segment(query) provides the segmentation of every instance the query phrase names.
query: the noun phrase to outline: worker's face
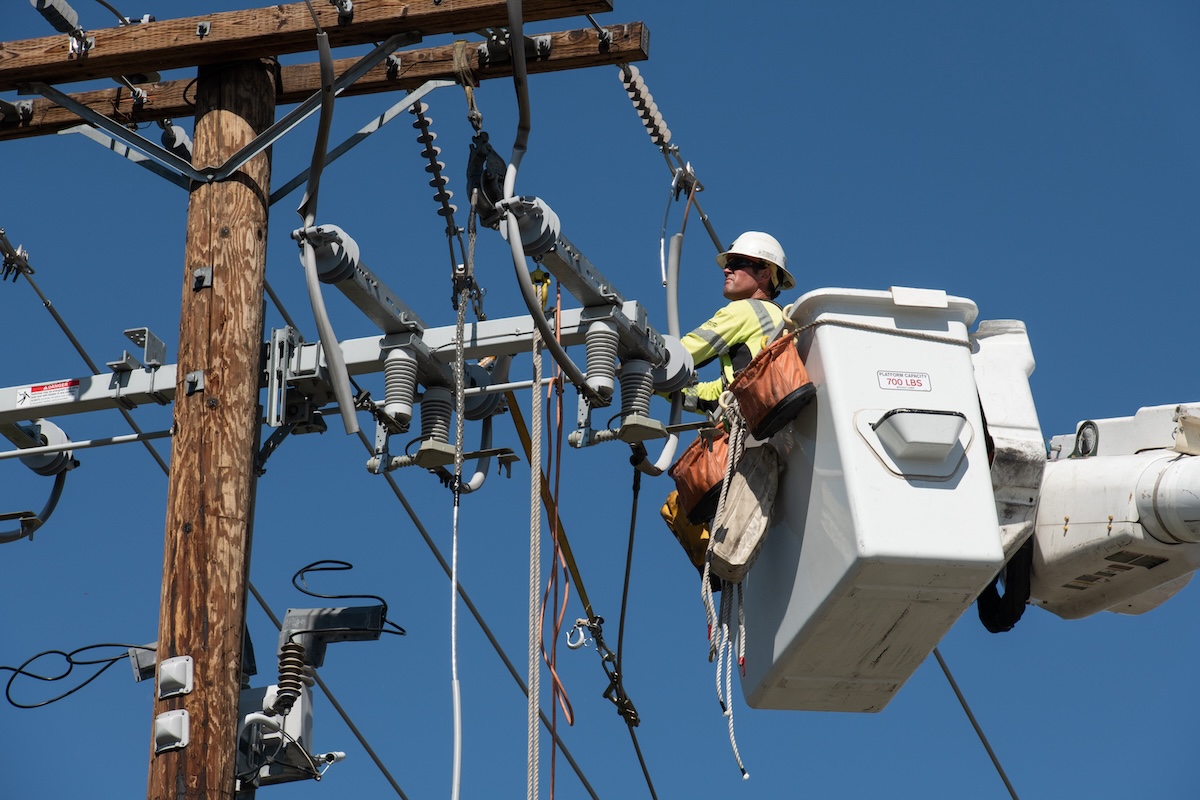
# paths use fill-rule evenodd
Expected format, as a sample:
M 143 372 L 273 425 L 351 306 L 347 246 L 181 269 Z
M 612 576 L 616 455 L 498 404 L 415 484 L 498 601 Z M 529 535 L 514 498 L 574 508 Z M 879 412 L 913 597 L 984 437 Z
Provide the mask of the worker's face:
M 724 272 L 725 278 L 723 292 L 726 299 L 735 300 L 751 298 L 761 290 L 769 297 L 770 271 L 766 265 L 751 259 L 731 256 L 726 261 Z

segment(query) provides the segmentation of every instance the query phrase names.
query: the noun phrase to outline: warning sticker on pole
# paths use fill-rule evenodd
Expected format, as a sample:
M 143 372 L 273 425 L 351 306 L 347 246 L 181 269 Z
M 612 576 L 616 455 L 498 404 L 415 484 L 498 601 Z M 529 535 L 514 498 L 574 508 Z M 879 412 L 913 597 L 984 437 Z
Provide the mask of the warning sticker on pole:
M 877 376 L 880 389 L 914 391 L 931 391 L 931 382 L 929 373 L 892 371 L 878 371 Z
M 48 383 L 17 388 L 16 404 L 18 408 L 28 408 L 78 400 L 80 392 L 80 379 L 71 379 Z

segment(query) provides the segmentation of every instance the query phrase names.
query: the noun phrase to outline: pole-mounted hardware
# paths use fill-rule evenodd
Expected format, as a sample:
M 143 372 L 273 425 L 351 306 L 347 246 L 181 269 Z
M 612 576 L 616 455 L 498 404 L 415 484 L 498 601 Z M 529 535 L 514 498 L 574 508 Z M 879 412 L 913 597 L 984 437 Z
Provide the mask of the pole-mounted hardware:
M 168 178 L 177 183 L 177 178 L 207 183 L 227 180 L 249 161 L 272 145 L 310 116 L 320 106 L 322 92 L 315 93 L 220 164 L 197 169 L 180 155 L 176 145 L 163 146 L 149 140 L 112 119 L 101 114 L 54 87 L 42 82 L 33 81 L 19 87 L 22 93 L 36 93 L 67 109 L 114 139 L 143 154 L 168 171 Z M 388 38 L 335 80 L 333 90 L 337 94 L 356 81 L 398 48 L 420 41 L 420 34 L 400 33 Z
M 36 271 L 28 264 L 28 252 L 20 245 L 14 247 L 8 239 L 3 228 L 0 228 L 0 281 L 6 280 L 11 274 L 14 282 L 20 274 L 32 274 Z
M 166 348 L 165 343 L 146 327 L 126 329 L 124 333 L 134 344 L 142 349 L 140 360 L 125 349 L 120 358 L 106 363 L 112 374 L 109 385 L 118 406 L 131 410 L 138 404 L 125 394 L 130 386 L 134 374 L 140 371 L 148 375 L 150 395 L 153 400 L 162 406 L 171 401 L 168 396 L 155 388 L 155 381 L 159 370 L 165 364 Z
M 480 44 L 477 49 L 480 67 L 492 67 L 510 62 L 512 58 L 511 45 L 511 34 L 507 28 L 497 28 L 490 31 L 486 42 Z M 552 37 L 548 35 L 531 36 L 522 36 L 526 59 L 535 59 L 549 56 L 552 49 Z
M 17 123 L 27 121 L 32 118 L 33 106 L 32 101 L 21 101 L 13 102 L 0 99 L 0 123 Z
M 562 234 L 559 217 L 544 201 L 535 197 L 520 197 L 508 203 L 505 210 L 515 217 L 524 253 L 549 271 L 584 307 L 582 319 L 586 319 L 587 391 L 580 394 L 576 429 L 569 437 L 570 444 L 578 448 L 614 438 L 631 443 L 670 436 L 665 425 L 649 417 L 649 397 L 655 391 L 673 391 L 688 382 L 693 372 L 692 361 L 678 343 L 654 330 L 642 314 L 632 320 L 623 313 L 624 298 L 608 279 Z M 622 427 L 610 437 L 600 437 L 590 424 L 593 409 L 607 405 L 614 392 L 618 359 L 621 363 Z M 507 226 L 498 226 L 507 239 Z
M 59 32 L 67 34 L 70 38 L 68 54 L 68 59 L 83 58 L 95 43 L 94 37 L 89 37 L 80 24 L 77 12 L 64 0 L 30 0 L 31 5 Z
M 352 0 L 329 0 L 330 4 L 336 6 L 338 13 L 338 22 L 339 26 L 350 25 L 353 19 L 353 4 Z
M 0 531 L 0 544 L 31 537 L 48 520 L 58 504 L 65 482 L 67 473 L 79 465 L 70 449 L 56 449 L 51 452 L 42 452 L 20 457 L 21 462 L 39 475 L 56 478 L 49 497 L 41 512 L 36 514 L 28 510 L 0 514 L 0 522 L 16 520 L 19 528 L 11 531 Z M 0 423 L 0 434 L 22 450 L 48 446 L 61 448 L 69 444 L 70 440 L 58 426 L 46 419 L 38 419 L 30 424 Z

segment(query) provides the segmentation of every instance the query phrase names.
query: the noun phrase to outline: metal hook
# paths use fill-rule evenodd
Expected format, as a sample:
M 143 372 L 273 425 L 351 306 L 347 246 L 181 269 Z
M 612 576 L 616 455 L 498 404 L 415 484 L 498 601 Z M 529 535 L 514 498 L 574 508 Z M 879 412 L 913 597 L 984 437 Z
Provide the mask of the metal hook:
M 589 641 L 586 631 L 588 624 L 587 620 L 581 619 L 577 619 L 574 626 L 568 633 L 566 639 L 567 645 L 569 649 L 574 650 L 587 646 Z

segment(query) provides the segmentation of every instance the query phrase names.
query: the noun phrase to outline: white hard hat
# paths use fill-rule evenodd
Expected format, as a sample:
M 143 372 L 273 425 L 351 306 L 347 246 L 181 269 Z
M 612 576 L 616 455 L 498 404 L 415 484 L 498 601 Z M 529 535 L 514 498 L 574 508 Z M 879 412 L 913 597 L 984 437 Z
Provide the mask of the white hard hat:
M 727 251 L 717 255 L 716 262 L 724 269 L 728 255 L 738 255 L 766 262 L 772 267 L 773 281 L 779 290 L 789 290 L 796 286 L 795 280 L 786 268 L 786 256 L 780 243 L 772 236 L 766 233 L 755 231 L 746 231 L 736 238 Z

